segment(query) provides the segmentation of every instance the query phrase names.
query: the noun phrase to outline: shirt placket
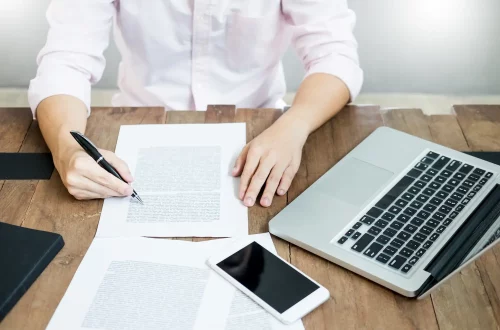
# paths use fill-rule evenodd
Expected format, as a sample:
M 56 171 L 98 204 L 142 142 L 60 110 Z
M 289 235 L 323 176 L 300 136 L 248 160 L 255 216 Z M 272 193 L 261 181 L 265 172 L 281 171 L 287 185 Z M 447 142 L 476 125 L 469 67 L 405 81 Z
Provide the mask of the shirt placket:
M 211 28 L 212 2 L 214 0 L 195 0 L 194 4 L 193 27 L 192 56 L 192 92 L 196 110 L 205 110 L 207 105 L 209 65 L 209 48 Z

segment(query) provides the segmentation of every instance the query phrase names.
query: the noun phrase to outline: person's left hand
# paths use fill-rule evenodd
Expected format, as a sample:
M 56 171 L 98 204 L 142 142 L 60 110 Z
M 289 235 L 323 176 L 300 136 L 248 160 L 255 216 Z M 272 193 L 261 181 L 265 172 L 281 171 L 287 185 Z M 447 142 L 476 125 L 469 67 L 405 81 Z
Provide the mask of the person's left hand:
M 260 200 L 260 204 L 265 207 L 271 206 L 275 192 L 279 195 L 284 195 L 290 187 L 292 180 L 297 172 L 301 161 L 302 149 L 309 134 L 307 126 L 302 122 L 288 118 L 285 114 L 276 122 L 244 147 L 237 160 L 232 172 L 233 176 L 241 175 L 241 179 L 239 191 L 239 197 L 247 207 L 253 206 L 262 187 L 265 182 L 265 189 Z

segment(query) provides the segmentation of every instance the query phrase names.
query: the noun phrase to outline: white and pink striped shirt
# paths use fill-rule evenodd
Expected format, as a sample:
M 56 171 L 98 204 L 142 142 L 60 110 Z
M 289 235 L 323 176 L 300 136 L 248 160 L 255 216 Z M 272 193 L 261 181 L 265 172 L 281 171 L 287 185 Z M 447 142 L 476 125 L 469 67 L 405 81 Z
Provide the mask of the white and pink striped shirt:
M 30 82 L 29 101 L 34 113 L 39 103 L 51 95 L 66 94 L 78 97 L 90 110 L 90 88 L 101 78 L 105 65 L 104 51 L 108 45 L 111 28 L 114 24 L 114 36 L 122 57 L 119 69 L 118 85 L 121 91 L 112 99 L 115 106 L 164 106 L 167 110 L 206 109 L 207 104 L 234 104 L 240 107 L 281 107 L 286 89 L 281 58 L 291 42 L 303 62 L 307 75 L 320 72 L 338 76 L 348 87 L 353 100 L 359 92 L 364 78 L 357 56 L 357 44 L 352 32 L 355 22 L 355 15 L 347 6 L 346 0 L 84 0 L 53 0 L 47 12 L 47 17 L 50 27 L 46 44 L 39 54 L 37 76 Z

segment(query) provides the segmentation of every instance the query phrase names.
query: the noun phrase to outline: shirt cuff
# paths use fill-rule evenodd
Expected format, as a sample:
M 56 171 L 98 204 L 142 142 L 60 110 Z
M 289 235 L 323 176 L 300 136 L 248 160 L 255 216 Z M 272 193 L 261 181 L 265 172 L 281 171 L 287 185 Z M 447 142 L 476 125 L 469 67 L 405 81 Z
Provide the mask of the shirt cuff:
M 350 102 L 353 102 L 355 98 L 359 95 L 363 82 L 363 72 L 359 65 L 354 62 L 350 59 L 341 55 L 331 55 L 322 58 L 311 65 L 307 71 L 305 77 L 306 77 L 314 73 L 327 73 L 336 76 L 344 82 L 349 90 L 350 94 Z
M 28 94 L 28 101 L 33 114 L 33 119 L 36 119 L 36 110 L 40 102 L 51 96 L 58 95 L 69 95 L 77 98 L 83 102 L 87 109 L 87 115 L 90 115 L 91 85 L 87 78 L 77 71 L 65 68 L 58 70 L 53 70 L 49 75 L 45 73 L 34 78 L 30 83 Z

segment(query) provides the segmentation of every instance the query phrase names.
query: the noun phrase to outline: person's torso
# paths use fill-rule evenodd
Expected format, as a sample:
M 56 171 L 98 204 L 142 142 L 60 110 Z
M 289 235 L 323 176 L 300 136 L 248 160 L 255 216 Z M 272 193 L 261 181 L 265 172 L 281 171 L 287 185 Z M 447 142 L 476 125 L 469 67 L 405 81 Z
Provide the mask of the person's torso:
M 117 9 L 115 37 L 122 56 L 118 82 L 122 93 L 114 99 L 115 105 L 162 105 L 169 109 L 181 110 L 190 109 L 206 110 L 206 105 L 216 103 L 235 104 L 239 107 L 250 107 L 275 106 L 285 92 L 284 78 L 280 60 L 289 43 L 290 35 L 282 15 L 281 0 L 116 0 Z

